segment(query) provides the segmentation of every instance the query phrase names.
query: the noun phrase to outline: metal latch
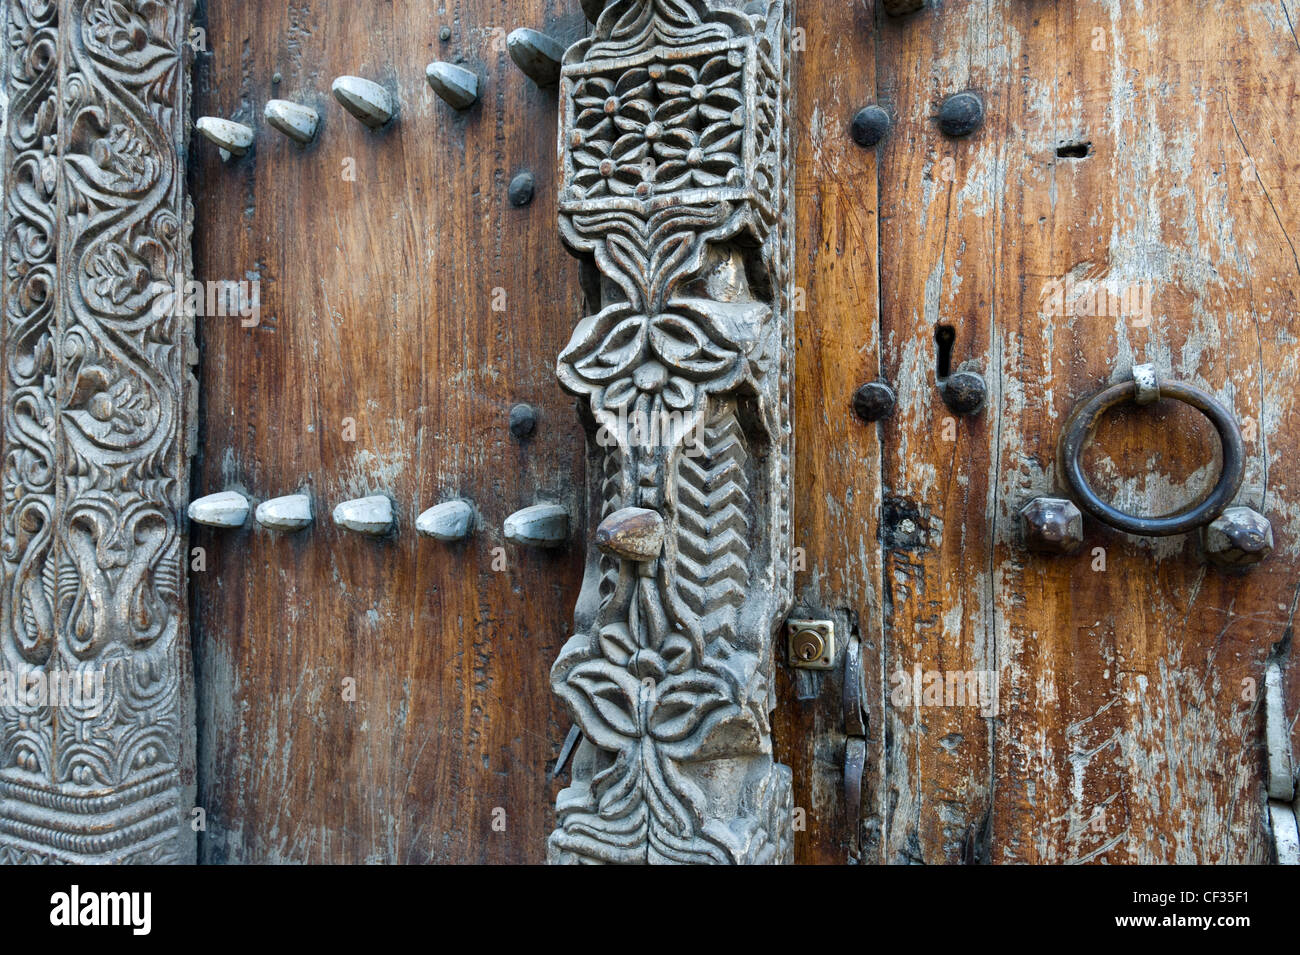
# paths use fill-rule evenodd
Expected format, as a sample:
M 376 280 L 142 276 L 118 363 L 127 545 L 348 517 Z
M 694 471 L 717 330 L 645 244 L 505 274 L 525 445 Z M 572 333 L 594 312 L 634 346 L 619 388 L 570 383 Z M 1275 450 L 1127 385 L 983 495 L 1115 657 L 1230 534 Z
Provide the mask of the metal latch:
M 787 623 L 788 651 L 788 661 L 793 668 L 827 670 L 832 668 L 835 654 L 834 621 L 828 620 L 805 620 L 789 619 Z

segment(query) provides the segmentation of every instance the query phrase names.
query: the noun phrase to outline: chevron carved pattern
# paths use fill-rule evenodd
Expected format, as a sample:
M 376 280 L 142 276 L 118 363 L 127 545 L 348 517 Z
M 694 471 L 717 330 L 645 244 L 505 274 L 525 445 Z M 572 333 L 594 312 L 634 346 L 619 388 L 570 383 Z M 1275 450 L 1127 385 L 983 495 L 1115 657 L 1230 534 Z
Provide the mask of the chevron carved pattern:
M 702 456 L 683 455 L 678 459 L 677 502 L 678 521 L 676 579 L 677 590 L 688 607 L 700 617 L 705 635 L 735 641 L 737 611 L 744 605 L 749 578 L 749 543 L 751 503 L 748 491 L 747 452 L 733 404 L 721 404 L 716 417 L 703 428 Z
M 790 606 L 791 307 L 792 207 L 789 194 L 790 4 L 782 0 L 744 6 L 729 0 L 610 0 L 591 37 L 569 49 L 562 68 L 560 233 L 568 247 L 601 273 L 600 292 L 558 359 L 560 384 L 577 396 L 589 436 L 589 513 L 600 515 L 571 635 L 552 669 L 552 685 L 582 732 L 569 786 L 560 793 L 548 854 L 552 863 L 785 863 L 792 857 L 790 771 L 773 760 L 770 733 L 774 632 Z

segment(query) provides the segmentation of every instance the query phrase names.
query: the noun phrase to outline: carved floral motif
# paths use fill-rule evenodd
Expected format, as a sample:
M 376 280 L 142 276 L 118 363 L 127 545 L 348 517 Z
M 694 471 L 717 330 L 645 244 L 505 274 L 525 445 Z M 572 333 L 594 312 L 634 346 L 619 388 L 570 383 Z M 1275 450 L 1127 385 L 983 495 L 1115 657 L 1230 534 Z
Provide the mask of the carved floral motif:
M 93 697 L 61 701 L 19 698 L 19 706 L 0 705 L 0 861 L 193 861 L 195 838 L 188 825 L 193 785 L 192 703 L 184 599 L 184 533 L 179 517 L 188 491 L 187 434 L 193 387 L 188 365 L 193 349 L 190 317 L 153 310 L 155 288 L 190 272 L 183 158 L 188 83 L 183 45 L 192 13 L 189 0 L 7 0 L 5 89 L 10 109 L 5 143 L 4 322 L 4 452 L 0 506 L 0 678 L 20 687 L 70 676 L 100 689 Z
M 724 0 L 613 0 L 601 16 L 594 36 L 568 51 L 562 75 L 564 189 L 560 201 L 560 234 L 600 272 L 601 299 L 595 313 L 581 320 L 559 358 L 558 375 L 565 388 L 585 399 L 590 412 L 593 511 L 606 520 L 597 539 L 611 540 L 608 526 L 644 528 L 651 545 L 592 552 L 572 636 L 553 667 L 552 683 L 583 733 L 571 784 L 558 799 L 559 826 L 549 841 L 551 861 L 763 863 L 790 860 L 790 771 L 772 760 L 770 726 L 773 631 L 790 604 L 788 488 L 791 210 L 786 182 L 789 8 L 773 0 L 762 15 L 749 15 Z M 676 427 L 652 442 L 627 423 L 675 416 Z

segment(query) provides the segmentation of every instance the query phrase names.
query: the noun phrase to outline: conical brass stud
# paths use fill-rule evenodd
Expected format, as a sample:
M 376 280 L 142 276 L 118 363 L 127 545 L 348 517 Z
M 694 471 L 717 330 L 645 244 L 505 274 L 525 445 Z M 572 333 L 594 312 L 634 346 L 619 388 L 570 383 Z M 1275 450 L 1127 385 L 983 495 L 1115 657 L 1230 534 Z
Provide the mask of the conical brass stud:
M 333 519 L 336 525 L 351 531 L 373 537 L 382 537 L 391 532 L 394 526 L 394 517 L 392 503 L 388 497 L 381 495 L 375 495 L 343 502 L 334 508 Z
M 454 108 L 458 110 L 467 109 L 478 100 L 478 76 L 471 71 L 450 63 L 435 61 L 426 66 L 426 80 L 436 94 Z
M 300 530 L 310 525 L 313 520 L 311 497 L 306 494 L 293 494 L 264 501 L 256 507 L 255 518 L 259 525 L 268 529 L 289 532 Z
M 246 522 L 250 507 L 250 501 L 242 494 L 235 491 L 223 491 L 199 498 L 191 502 L 187 511 L 188 517 L 192 522 L 207 526 L 230 529 L 242 527 Z
M 557 547 L 564 543 L 569 533 L 569 515 L 563 506 L 544 504 L 525 508 L 506 517 L 503 528 L 505 539 L 523 545 L 541 547 Z
M 227 160 L 234 156 L 243 156 L 251 146 L 254 138 L 254 130 L 247 125 L 219 117 L 203 116 L 196 121 L 195 128 L 202 135 L 220 148 L 223 160 Z
M 416 521 L 417 532 L 421 535 L 445 542 L 453 542 L 462 540 L 468 537 L 472 531 L 475 521 L 474 509 L 468 502 L 461 500 L 452 500 L 433 506 L 420 514 Z

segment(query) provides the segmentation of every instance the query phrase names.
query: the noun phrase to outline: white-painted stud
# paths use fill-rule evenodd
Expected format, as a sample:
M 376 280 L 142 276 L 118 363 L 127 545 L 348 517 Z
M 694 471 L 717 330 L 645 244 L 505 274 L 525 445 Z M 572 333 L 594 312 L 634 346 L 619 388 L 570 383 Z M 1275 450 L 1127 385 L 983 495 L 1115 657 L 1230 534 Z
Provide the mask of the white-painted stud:
M 239 528 L 245 524 L 250 507 L 250 501 L 242 494 L 235 491 L 223 491 L 199 498 L 191 502 L 187 511 L 189 519 L 195 523 L 207 526 L 223 528 Z
M 195 127 L 199 133 L 219 147 L 223 160 L 244 155 L 251 146 L 254 138 L 254 130 L 249 126 L 219 117 L 203 116 L 196 121 Z
M 460 110 L 466 109 L 478 100 L 478 78 L 476 74 L 464 68 L 446 62 L 436 61 L 426 65 L 426 78 L 429 85 L 437 95 L 454 108 Z
M 396 100 L 384 87 L 369 80 L 355 76 L 345 75 L 335 79 L 331 88 L 336 99 L 348 112 L 370 128 L 377 128 L 387 124 L 396 111 Z
M 475 516 L 472 506 L 463 500 L 452 500 L 434 506 L 419 514 L 416 523 L 417 533 L 444 542 L 460 541 L 468 537 L 473 528 Z
M 1289 802 L 1295 797 L 1295 786 L 1289 729 L 1285 714 L 1282 671 L 1276 662 L 1268 662 L 1265 671 L 1265 732 L 1268 774 L 1268 794 L 1270 798 Z
M 339 527 L 359 533 L 377 537 L 386 535 L 393 529 L 394 519 L 392 504 L 388 497 L 381 495 L 376 495 L 363 498 L 345 501 L 336 506 L 333 511 L 333 520 Z
M 541 547 L 557 547 L 567 540 L 569 532 L 569 515 L 561 505 L 543 504 L 521 509 L 506 518 L 503 528 L 505 539 L 519 544 Z
M 314 109 L 286 100 L 274 99 L 267 102 L 264 108 L 264 118 L 267 123 L 296 142 L 303 145 L 309 144 L 315 137 L 319 123 L 319 116 Z
M 259 525 L 269 529 L 288 532 L 298 531 L 310 525 L 313 520 L 311 497 L 306 494 L 293 494 L 268 500 L 259 504 L 255 512 L 255 518 Z
M 529 28 L 518 28 L 507 36 L 507 51 L 517 66 L 540 86 L 551 86 L 558 83 L 564 51 L 564 46 L 548 35 Z

